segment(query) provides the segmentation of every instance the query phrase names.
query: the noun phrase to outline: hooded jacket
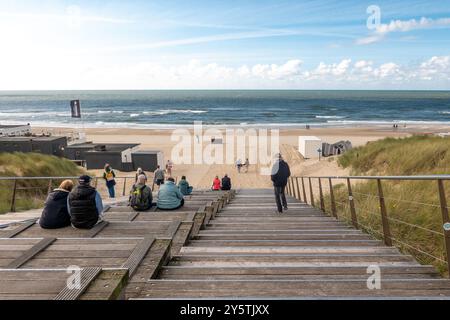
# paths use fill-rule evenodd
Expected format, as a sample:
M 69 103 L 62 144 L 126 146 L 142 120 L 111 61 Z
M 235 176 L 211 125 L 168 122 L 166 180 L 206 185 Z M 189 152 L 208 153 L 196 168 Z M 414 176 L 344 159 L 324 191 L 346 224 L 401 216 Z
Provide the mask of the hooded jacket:
M 43 211 L 39 220 L 40 226 L 45 229 L 51 229 L 62 228 L 70 225 L 71 222 L 67 207 L 67 200 L 69 193 L 69 191 L 61 189 L 56 189 L 49 194 L 46 200 Z

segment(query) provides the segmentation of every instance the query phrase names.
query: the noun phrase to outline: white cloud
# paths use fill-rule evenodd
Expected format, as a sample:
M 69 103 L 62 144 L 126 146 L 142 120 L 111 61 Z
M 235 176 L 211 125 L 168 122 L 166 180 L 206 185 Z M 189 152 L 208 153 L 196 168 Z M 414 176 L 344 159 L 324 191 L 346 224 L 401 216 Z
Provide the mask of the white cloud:
M 192 60 L 184 64 L 172 65 L 165 65 L 158 62 L 144 62 L 133 64 L 88 63 L 62 56 L 58 59 L 51 57 L 52 69 L 47 69 L 47 63 L 39 64 L 25 61 L 19 66 L 9 64 L 5 61 L 0 61 L 0 69 L 9 77 L 0 77 L 0 90 L 55 89 L 256 89 L 362 89 L 450 89 L 450 56 L 435 56 L 414 65 L 402 65 L 392 62 L 377 64 L 369 60 L 358 60 L 352 63 L 349 58 L 333 63 L 320 62 L 316 67 L 305 68 L 300 60 L 296 59 L 277 64 L 264 64 L 229 66 L 216 63 L 204 63 L 198 60 Z
M 388 33 L 399 32 L 407 32 L 412 30 L 433 28 L 444 27 L 450 26 L 450 18 L 444 18 L 434 19 L 423 17 L 421 19 L 399 20 L 392 20 L 387 24 L 380 24 L 376 29 L 374 33 L 365 37 L 356 40 L 356 44 L 364 45 L 374 43 L 383 40 Z

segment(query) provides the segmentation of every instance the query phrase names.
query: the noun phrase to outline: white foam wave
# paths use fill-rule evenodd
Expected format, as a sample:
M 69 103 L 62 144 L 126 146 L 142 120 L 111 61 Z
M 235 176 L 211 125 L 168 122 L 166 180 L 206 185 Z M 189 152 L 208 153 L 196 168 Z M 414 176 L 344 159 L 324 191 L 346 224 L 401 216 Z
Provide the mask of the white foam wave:
M 333 116 L 335 115 L 328 116 L 316 115 L 315 118 L 322 119 L 342 119 L 346 117 L 343 116 Z

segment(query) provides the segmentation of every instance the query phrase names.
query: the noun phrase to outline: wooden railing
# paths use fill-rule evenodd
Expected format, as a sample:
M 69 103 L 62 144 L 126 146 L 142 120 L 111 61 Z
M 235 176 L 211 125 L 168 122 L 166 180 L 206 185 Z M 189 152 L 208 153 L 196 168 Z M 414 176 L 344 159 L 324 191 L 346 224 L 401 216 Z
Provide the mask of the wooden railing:
M 378 233 L 386 245 L 393 246 L 393 241 L 408 249 L 435 259 L 447 266 L 447 271 L 450 270 L 450 224 L 449 211 L 444 182 L 450 180 L 450 175 L 434 175 L 430 176 L 306 176 L 295 176 L 289 178 L 287 186 L 287 193 L 303 202 L 318 208 L 336 218 L 342 219 L 345 217 L 338 217 L 337 204 L 342 206 L 341 212 L 347 211 L 345 214 L 351 218 L 346 220 L 356 228 L 377 232 L 359 221 L 358 210 L 364 213 L 373 215 L 377 214 L 379 219 L 381 219 L 381 232 Z M 430 209 L 440 211 L 442 218 L 442 230 L 435 230 L 416 224 L 390 217 L 386 203 L 387 200 L 425 206 Z M 392 236 L 391 224 L 393 222 L 400 224 L 408 225 L 409 227 L 432 233 L 434 235 L 443 236 L 445 248 L 445 258 L 435 256 L 426 251 L 422 248 L 418 248 Z M 405 181 L 429 181 L 431 185 L 435 183 L 436 203 L 423 203 L 415 200 L 395 199 L 390 198 L 385 195 L 383 186 L 387 181 L 394 181 L 398 182 Z M 379 213 L 356 207 L 355 194 L 366 197 L 371 197 L 372 201 L 376 201 Z M 375 181 L 374 189 L 376 190 L 375 194 L 370 194 L 358 193 L 353 190 L 358 187 L 360 181 Z M 339 193 L 345 195 L 344 201 L 340 201 L 336 200 L 336 181 L 340 181 Z M 319 197 L 319 201 L 314 200 L 315 195 Z M 309 200 L 306 193 L 309 188 Z M 314 193 L 313 186 L 316 188 Z
M 42 195 L 48 195 L 54 188 L 58 187 L 59 182 L 67 179 L 72 180 L 76 183 L 79 177 L 69 176 L 65 177 L 0 177 L 0 182 L 9 182 L 11 185 L 10 212 L 16 212 L 17 199 L 24 195 L 29 196 L 26 192 L 34 191 L 38 192 Z M 115 177 L 117 182 L 116 189 L 121 196 L 125 196 L 131 187 L 135 182 L 135 177 Z M 99 180 L 102 181 L 104 177 L 92 177 L 91 185 L 97 188 L 99 187 Z M 36 182 L 36 186 L 21 186 L 21 182 Z M 105 196 L 107 194 L 105 189 Z

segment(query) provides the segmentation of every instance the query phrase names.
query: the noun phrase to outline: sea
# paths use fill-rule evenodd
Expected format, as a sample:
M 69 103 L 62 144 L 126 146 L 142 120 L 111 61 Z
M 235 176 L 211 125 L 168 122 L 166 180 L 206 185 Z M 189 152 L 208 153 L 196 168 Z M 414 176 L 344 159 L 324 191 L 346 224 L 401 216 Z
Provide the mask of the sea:
M 152 90 L 148 91 L 0 91 L 0 125 L 29 123 L 33 126 L 58 127 L 88 127 L 137 128 L 172 128 L 190 126 L 196 121 L 200 121 L 205 125 L 229 127 L 237 126 L 258 127 L 303 127 L 307 125 L 314 126 L 356 126 L 401 124 L 450 125 L 450 91 L 378 91 L 262 90 Z M 71 117 L 70 100 L 80 100 L 82 118 L 78 119 Z

